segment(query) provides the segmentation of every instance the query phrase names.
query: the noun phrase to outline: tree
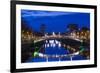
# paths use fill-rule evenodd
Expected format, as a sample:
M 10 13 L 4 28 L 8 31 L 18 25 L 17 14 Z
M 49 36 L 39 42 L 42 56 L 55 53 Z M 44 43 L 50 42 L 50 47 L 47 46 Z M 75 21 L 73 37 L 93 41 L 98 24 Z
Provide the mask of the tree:
M 67 28 L 68 28 L 70 32 L 77 31 L 78 29 L 78 25 L 76 24 L 68 24 Z
M 82 27 L 81 30 L 82 31 L 84 32 L 89 31 L 89 28 L 85 27 Z

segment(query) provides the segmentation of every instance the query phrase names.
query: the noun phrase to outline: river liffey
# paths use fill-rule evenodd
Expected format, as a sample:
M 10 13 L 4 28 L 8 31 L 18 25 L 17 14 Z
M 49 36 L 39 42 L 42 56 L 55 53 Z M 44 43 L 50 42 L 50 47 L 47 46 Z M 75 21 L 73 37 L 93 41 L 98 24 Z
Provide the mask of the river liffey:
M 81 55 L 79 50 L 76 51 L 75 48 L 71 48 L 69 45 L 65 45 L 65 44 L 61 42 L 63 41 L 58 40 L 54 39 L 56 40 L 50 39 L 49 40 L 45 40 L 43 41 L 44 43 L 40 46 L 42 47 L 36 47 L 34 48 L 34 52 L 32 52 L 32 57 L 27 60 L 27 62 L 47 62 L 62 61 L 67 61 L 82 60 L 86 60 L 87 58 L 82 55 Z

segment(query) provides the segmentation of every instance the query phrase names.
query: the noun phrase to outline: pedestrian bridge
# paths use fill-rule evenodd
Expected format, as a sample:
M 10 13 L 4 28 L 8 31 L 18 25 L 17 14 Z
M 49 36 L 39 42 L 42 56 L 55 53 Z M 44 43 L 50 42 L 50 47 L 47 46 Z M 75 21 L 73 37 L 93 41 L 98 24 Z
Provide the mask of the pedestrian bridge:
M 57 35 L 53 36 L 55 35 L 53 35 L 49 35 L 51 36 L 44 36 L 37 40 L 34 40 L 34 44 L 35 43 L 45 40 L 52 39 L 71 39 L 81 42 L 81 40 L 76 38 L 73 36 L 67 36 L 61 35 L 63 36 L 59 35 L 61 36 Z

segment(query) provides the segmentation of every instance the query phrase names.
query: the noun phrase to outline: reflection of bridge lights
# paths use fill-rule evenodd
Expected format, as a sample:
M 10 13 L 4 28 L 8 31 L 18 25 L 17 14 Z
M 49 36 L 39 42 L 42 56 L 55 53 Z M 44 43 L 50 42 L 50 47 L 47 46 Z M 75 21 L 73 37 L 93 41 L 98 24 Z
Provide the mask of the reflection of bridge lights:
M 60 56 L 56 55 L 54 56 L 57 58 Z
M 61 47 L 61 43 L 60 44 L 59 42 L 58 47 Z
M 56 39 L 55 42 L 57 45 L 59 43 Z
M 51 47 L 53 47 L 53 44 L 50 44 Z
M 54 40 L 49 40 L 49 43 L 52 44 L 54 43 Z
M 47 48 L 48 47 L 51 45 L 47 44 Z
M 55 46 L 61 47 L 61 43 L 59 41 L 55 40 L 46 40 L 44 46 L 46 47 L 44 48 L 49 47 L 57 47 Z
M 46 49 L 46 45 L 45 43 L 45 47 Z
M 57 46 L 55 45 L 57 44 L 53 43 L 53 47 Z

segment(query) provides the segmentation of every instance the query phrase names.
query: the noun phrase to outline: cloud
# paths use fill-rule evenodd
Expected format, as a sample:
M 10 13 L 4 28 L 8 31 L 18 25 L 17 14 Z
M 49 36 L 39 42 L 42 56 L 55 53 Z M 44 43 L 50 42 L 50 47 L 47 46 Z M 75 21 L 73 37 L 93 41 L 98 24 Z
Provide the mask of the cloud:
M 22 17 L 30 17 L 28 16 L 38 17 L 51 16 L 55 16 L 64 15 L 75 14 L 72 12 L 63 12 L 51 11 L 45 11 L 33 10 L 21 10 Z

